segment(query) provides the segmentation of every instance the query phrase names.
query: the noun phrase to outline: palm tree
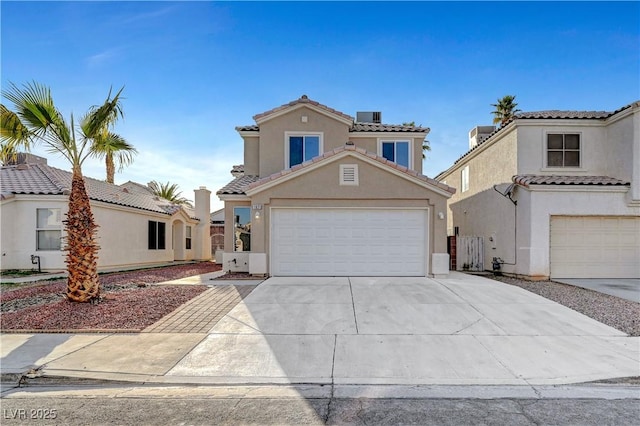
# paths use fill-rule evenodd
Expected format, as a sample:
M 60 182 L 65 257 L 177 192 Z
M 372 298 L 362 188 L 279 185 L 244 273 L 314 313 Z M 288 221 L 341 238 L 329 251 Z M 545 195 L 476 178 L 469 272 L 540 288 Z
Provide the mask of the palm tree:
M 104 103 L 100 106 L 91 108 L 77 125 L 71 113 L 69 124 L 55 105 L 49 88 L 34 81 L 20 88 L 11 82 L 8 90 L 3 91 L 3 96 L 15 105 L 15 112 L 8 110 L 4 105 L 0 108 L 3 148 L 10 150 L 19 147 L 28 149 L 32 143 L 43 143 L 51 153 L 59 153 L 68 160 L 72 167 L 72 182 L 69 200 L 67 218 L 64 222 L 67 235 L 67 241 L 65 246 L 68 275 L 66 296 L 69 301 L 97 303 L 100 299 L 100 286 L 97 270 L 97 253 L 99 249 L 96 240 L 97 225 L 94 220 L 81 168 L 83 163 L 92 152 L 92 147 L 96 139 L 105 133 L 123 114 L 120 102 L 121 89 L 113 98 L 110 91 Z
M 426 138 L 423 142 L 422 147 L 422 160 L 426 159 L 426 152 L 431 150 L 430 143 Z M 415 121 L 410 121 L 412 122 L 405 122 L 401 124 L 404 126 L 408 126 L 415 127 Z
M 177 184 L 172 184 L 168 182 L 164 184 L 156 182 L 155 180 L 148 183 L 148 186 L 151 190 L 153 194 L 160 198 L 167 200 L 173 204 L 182 205 L 193 207 L 189 200 L 181 196 L 182 192 L 180 191 Z
M 491 113 L 494 115 L 493 124 L 500 124 L 500 127 L 504 126 L 505 124 L 513 118 L 516 113 L 521 112 L 521 110 L 516 108 L 518 104 L 514 102 L 516 97 L 517 96 L 507 95 L 500 99 L 498 99 L 498 104 L 490 104 L 496 109 Z
M 106 182 L 114 184 L 116 165 L 116 161 L 118 164 L 118 171 L 122 171 L 124 167 L 131 164 L 134 156 L 138 151 L 121 136 L 108 130 L 95 138 L 91 148 L 92 155 L 99 158 L 104 156 L 106 165 Z

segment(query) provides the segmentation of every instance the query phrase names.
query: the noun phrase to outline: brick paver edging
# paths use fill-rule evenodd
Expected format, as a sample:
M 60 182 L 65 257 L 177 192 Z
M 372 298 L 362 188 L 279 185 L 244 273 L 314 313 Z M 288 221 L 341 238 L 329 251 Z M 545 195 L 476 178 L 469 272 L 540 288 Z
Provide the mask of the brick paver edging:
M 230 311 L 258 286 L 252 285 L 215 285 L 209 289 L 179 307 L 155 323 L 141 331 L 148 333 L 203 333 L 208 331 Z

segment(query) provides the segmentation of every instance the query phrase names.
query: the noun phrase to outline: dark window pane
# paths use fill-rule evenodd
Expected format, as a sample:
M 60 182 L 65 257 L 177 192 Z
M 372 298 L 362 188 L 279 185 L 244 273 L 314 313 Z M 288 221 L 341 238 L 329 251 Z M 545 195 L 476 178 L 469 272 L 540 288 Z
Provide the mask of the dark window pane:
M 576 149 L 576 150 L 580 148 L 579 138 L 579 134 L 569 134 L 565 135 L 565 149 Z
M 388 160 L 391 161 L 395 161 L 394 144 L 393 142 L 384 142 L 382 145 L 382 156 Z
M 303 162 L 303 137 L 293 136 L 289 138 L 289 167 L 294 166 Z
M 396 163 L 400 165 L 404 166 L 408 168 L 409 166 L 409 142 L 396 142 Z
M 548 154 L 548 159 L 547 163 L 548 167 L 562 167 L 563 165 L 563 155 L 562 151 L 549 151 Z
M 191 238 L 186 238 L 185 248 L 188 250 L 191 249 Z
M 564 166 L 567 167 L 579 167 L 580 165 L 580 158 L 579 151 L 566 151 L 565 154 L 565 162 Z
M 152 250 L 153 249 L 157 249 L 157 243 L 156 245 L 157 237 L 157 222 L 153 221 L 149 221 L 148 224 L 148 249 Z
M 309 160 L 319 155 L 319 136 L 306 136 L 304 143 L 304 161 Z
M 563 135 L 561 134 L 548 134 L 548 149 L 562 149 L 563 147 Z
M 165 223 L 161 222 L 158 222 L 158 241 L 157 245 L 158 249 L 163 250 L 166 248 L 165 243 Z

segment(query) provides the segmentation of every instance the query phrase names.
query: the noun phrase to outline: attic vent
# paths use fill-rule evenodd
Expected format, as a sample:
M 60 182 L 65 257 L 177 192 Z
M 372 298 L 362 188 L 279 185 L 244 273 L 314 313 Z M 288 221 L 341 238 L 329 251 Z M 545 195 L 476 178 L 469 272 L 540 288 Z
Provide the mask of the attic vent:
M 340 164 L 340 185 L 359 186 L 358 169 L 358 164 Z
M 375 112 L 357 112 L 356 117 L 356 121 L 362 123 L 373 123 L 380 124 L 381 122 L 381 112 L 377 111 Z

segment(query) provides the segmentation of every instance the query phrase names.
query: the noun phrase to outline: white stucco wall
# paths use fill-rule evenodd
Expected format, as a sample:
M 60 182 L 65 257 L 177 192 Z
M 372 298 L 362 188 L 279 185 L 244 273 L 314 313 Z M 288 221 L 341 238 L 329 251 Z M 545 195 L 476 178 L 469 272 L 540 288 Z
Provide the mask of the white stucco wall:
M 1 226 L 1 263 L 0 267 L 4 270 L 9 269 L 26 269 L 37 268 L 37 265 L 32 265 L 30 255 L 39 255 L 42 269 L 49 269 L 60 270 L 66 267 L 63 261 L 62 252 L 58 251 L 37 251 L 36 230 L 37 221 L 36 210 L 40 208 L 60 208 L 63 220 L 67 211 L 67 201 L 55 196 L 40 196 L 36 199 L 32 198 L 24 200 L 18 196 L 2 202 L 0 206 Z
M 519 216 L 518 255 L 518 265 L 515 270 L 516 273 L 533 277 L 548 277 L 550 273 L 549 265 L 550 255 L 550 217 L 556 215 L 579 216 L 640 216 L 640 207 L 630 207 L 626 202 L 626 193 L 629 188 L 623 187 L 619 189 L 592 187 L 573 188 L 568 189 L 561 187 L 551 187 L 542 189 L 530 190 L 523 188 L 518 188 L 518 212 Z
M 196 245 L 196 226 L 198 222 L 181 213 L 172 216 L 129 208 L 106 203 L 92 201 L 92 211 L 98 227 L 97 239 L 100 249 L 98 256 L 98 267 L 102 269 L 120 266 L 130 266 L 174 261 L 173 225 L 184 227 L 188 225 L 192 226 L 192 248 Z M 63 220 L 67 211 L 67 200 L 62 196 L 30 196 L 18 195 L 13 198 L 3 201 L 0 206 L 1 224 L 1 269 L 30 269 L 35 266 L 31 264 L 30 255 L 40 255 L 42 270 L 66 270 L 64 251 L 36 251 L 36 208 L 60 208 Z M 148 250 L 148 223 L 149 219 L 166 223 L 165 250 Z M 181 256 L 186 260 L 194 260 L 195 250 L 184 250 Z M 179 244 L 185 244 L 184 238 L 180 237 Z
M 543 123 L 524 122 L 518 126 L 518 174 L 544 174 L 594 175 L 614 177 L 626 181 L 630 181 L 632 172 L 632 156 L 633 124 L 632 115 L 625 118 L 611 123 L 599 121 L 586 120 L 548 120 Z M 548 133 L 576 133 L 580 135 L 581 147 L 581 166 L 577 168 L 552 168 L 546 166 L 546 139 Z

